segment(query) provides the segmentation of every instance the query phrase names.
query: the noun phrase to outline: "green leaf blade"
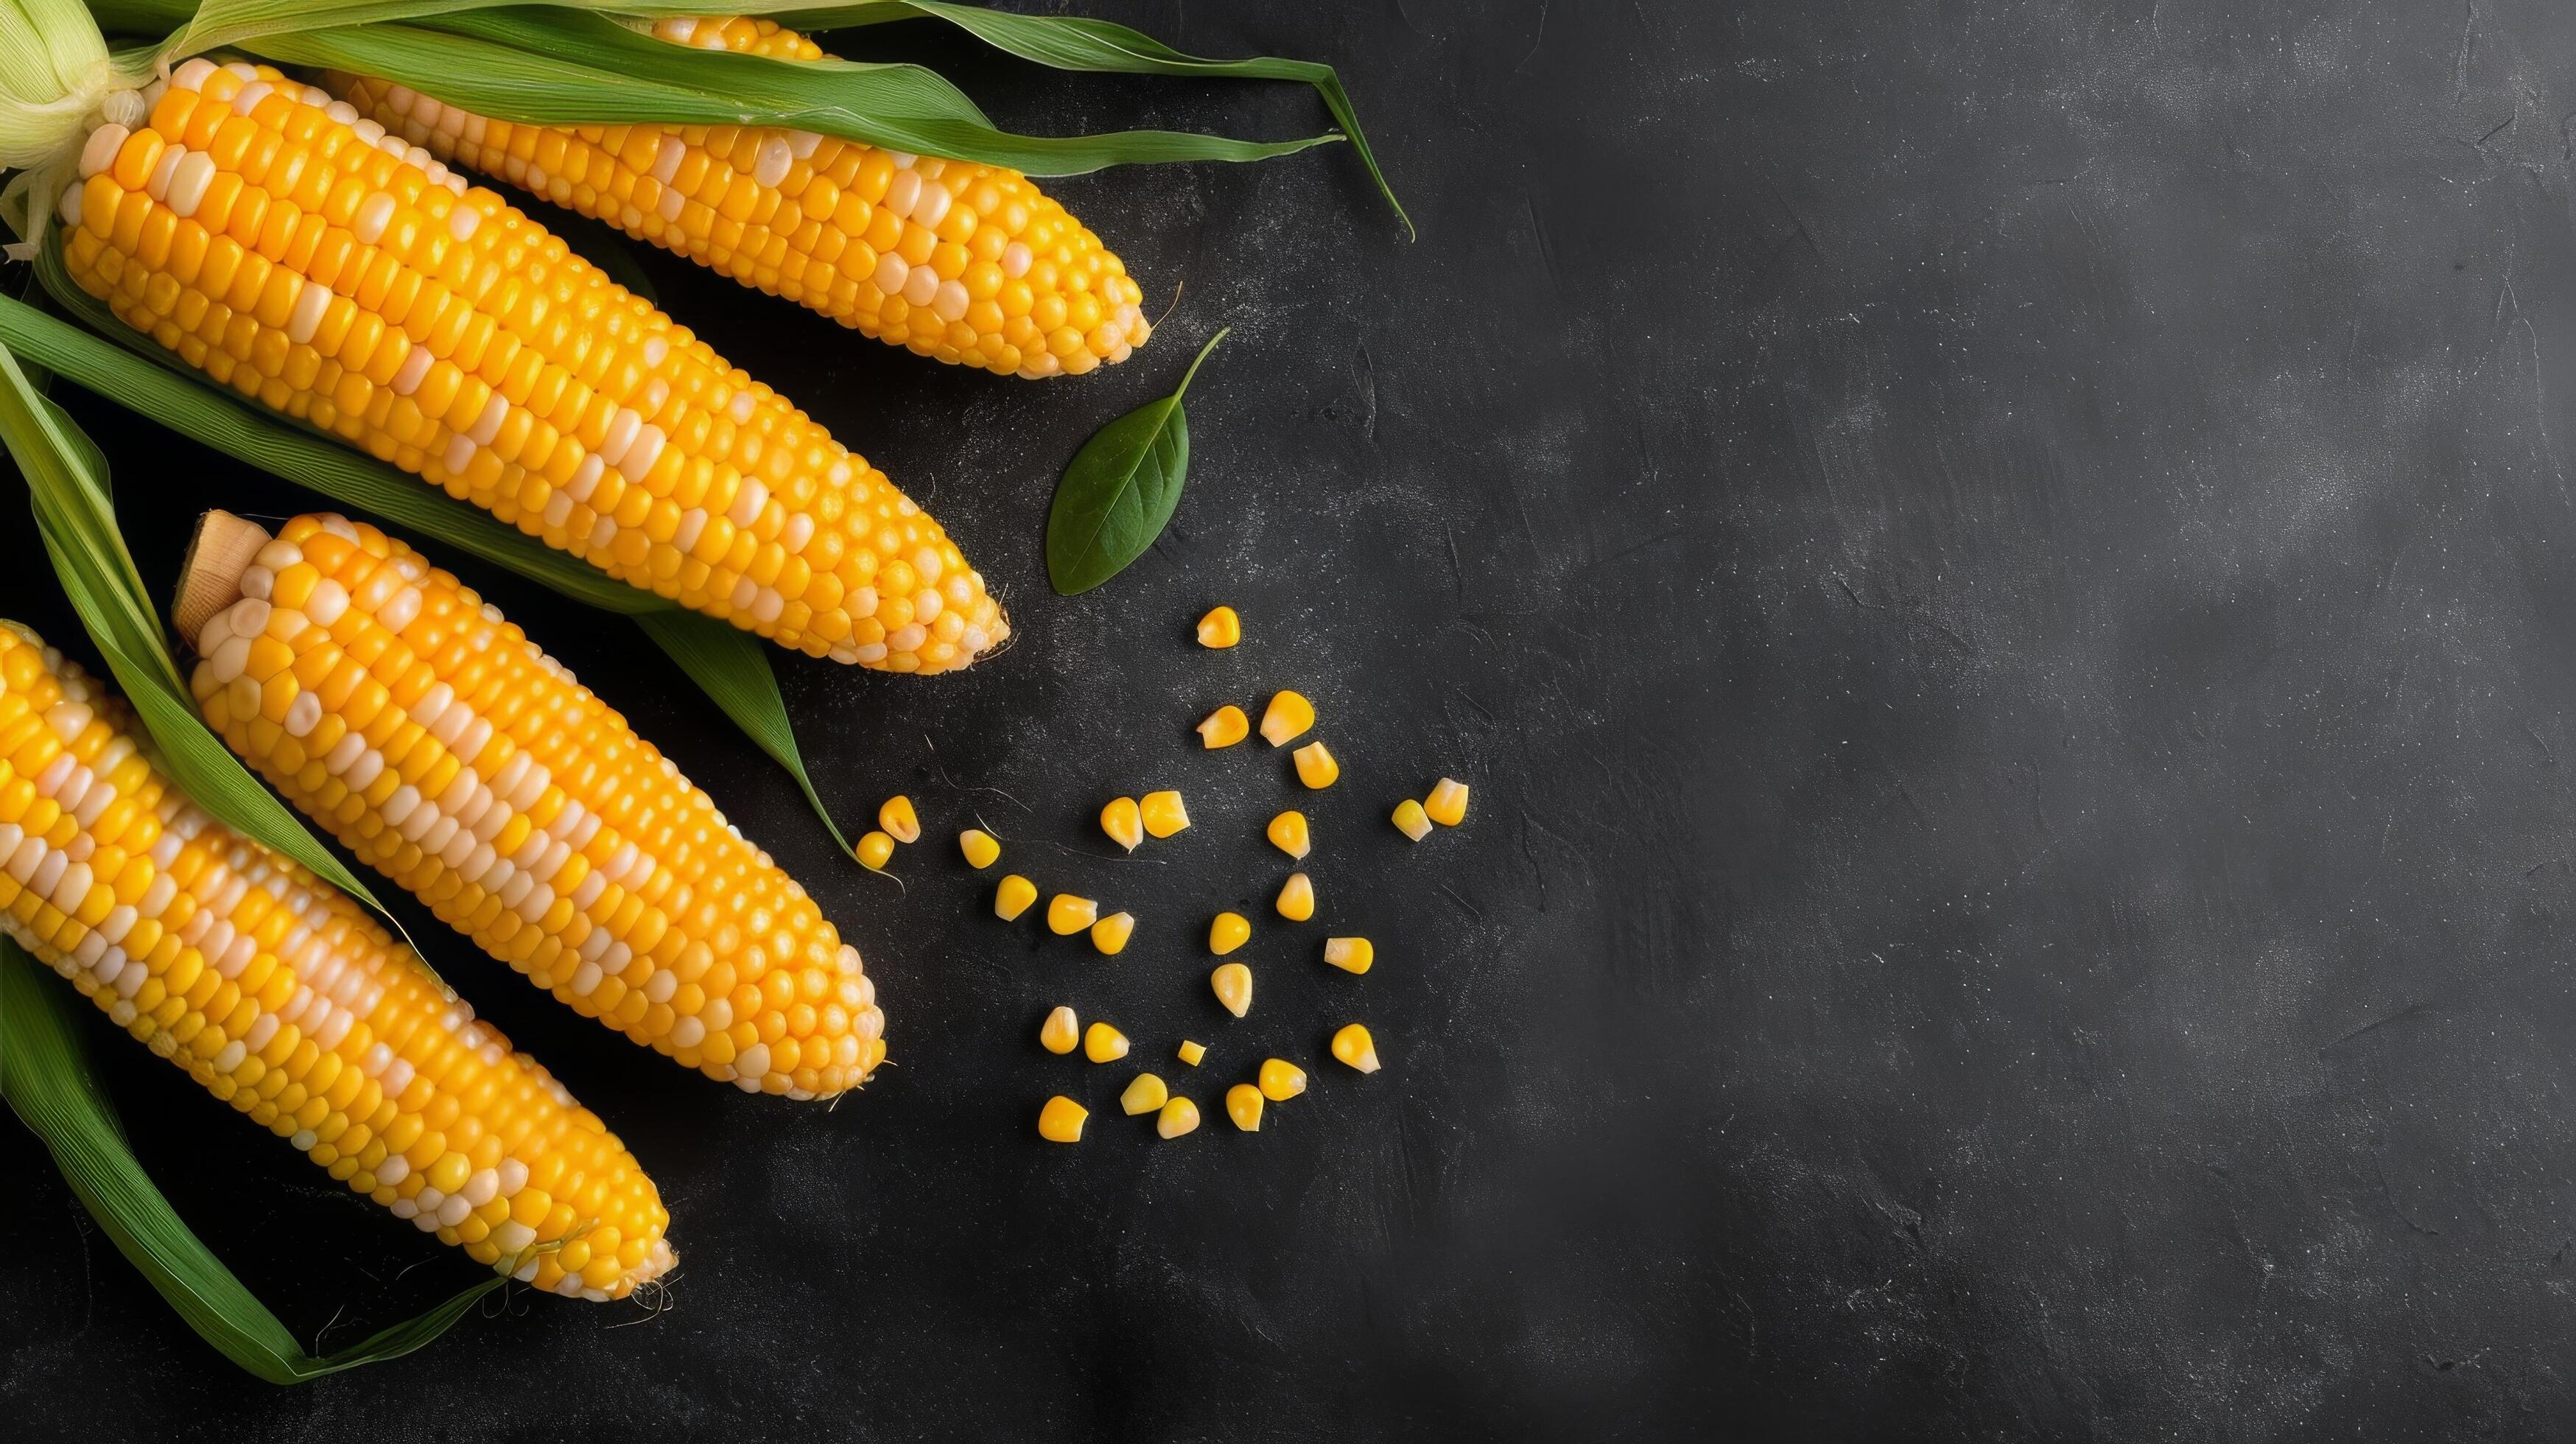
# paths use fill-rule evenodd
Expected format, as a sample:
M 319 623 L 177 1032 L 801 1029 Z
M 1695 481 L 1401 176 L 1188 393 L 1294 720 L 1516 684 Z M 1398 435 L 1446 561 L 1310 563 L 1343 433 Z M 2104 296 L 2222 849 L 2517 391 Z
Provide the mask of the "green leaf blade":
M 1186 484 L 1190 436 L 1182 398 L 1209 353 L 1231 330 L 1220 330 L 1203 345 L 1176 390 L 1107 424 L 1086 441 L 1066 468 L 1050 508 L 1046 546 L 1051 585 L 1060 595 L 1078 595 L 1102 585 L 1148 550 L 1169 523 Z
M 498 1275 L 480 1281 L 419 1316 L 379 1332 L 347 1350 L 319 1357 L 307 1353 L 274 1314 L 190 1231 L 132 1152 L 78 1035 L 76 1019 L 60 989 L 42 976 L 48 970 L 14 942 L 0 936 L 0 1096 L 46 1147 L 83 1208 L 194 1332 L 244 1370 L 272 1384 L 287 1385 L 408 1354 L 430 1343 L 508 1280 Z
M 696 613 L 676 610 L 637 616 L 636 623 L 735 724 L 796 780 L 813 810 L 845 855 L 853 849 L 821 800 L 801 756 L 763 641 L 725 622 Z

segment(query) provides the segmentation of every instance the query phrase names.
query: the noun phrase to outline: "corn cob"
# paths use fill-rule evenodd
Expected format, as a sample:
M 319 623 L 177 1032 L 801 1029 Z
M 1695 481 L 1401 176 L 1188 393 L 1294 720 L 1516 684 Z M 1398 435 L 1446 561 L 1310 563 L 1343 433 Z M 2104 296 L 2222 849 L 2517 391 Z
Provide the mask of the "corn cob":
M 884 150 L 800 131 L 750 127 L 524 126 L 474 116 L 389 82 L 333 72 L 323 83 L 362 113 L 444 161 L 494 176 L 892 344 L 941 361 L 1030 378 L 1082 373 L 1125 358 L 1150 335 L 1140 289 L 1098 237 L 1016 171 Z M 799 60 L 825 58 L 815 43 L 768 20 L 670 17 L 656 22 L 652 34 L 673 43 Z
M 102 122 L 88 134 L 74 182 L 59 199 L 71 275 L 123 319 L 239 393 L 337 434 L 609 574 L 814 655 L 896 671 L 936 672 L 963 666 L 1009 633 L 999 607 L 936 522 L 796 409 L 576 256 L 532 220 L 326 95 L 267 68 L 191 61 L 144 91 L 150 115 L 140 130 Z
M 207 724 L 286 796 L 364 861 L 421 898 L 437 916 L 573 1008 L 719 1081 L 804 1100 L 860 1085 L 884 1055 L 874 982 L 804 890 L 730 825 L 703 791 L 474 592 L 377 529 L 331 516 L 298 516 L 273 540 L 252 524 L 214 512 L 193 546 L 177 624 L 201 657 L 190 682 Z
M 623 1144 L 531 1058 L 519 1053 L 352 904 L 288 860 L 199 812 L 151 763 L 127 712 L 63 657 L 10 624 L 0 624 L 0 928 L 63 976 L 123 1029 L 359 1192 L 480 1261 L 546 1290 L 598 1300 L 623 1297 L 674 1265 L 659 1194 Z

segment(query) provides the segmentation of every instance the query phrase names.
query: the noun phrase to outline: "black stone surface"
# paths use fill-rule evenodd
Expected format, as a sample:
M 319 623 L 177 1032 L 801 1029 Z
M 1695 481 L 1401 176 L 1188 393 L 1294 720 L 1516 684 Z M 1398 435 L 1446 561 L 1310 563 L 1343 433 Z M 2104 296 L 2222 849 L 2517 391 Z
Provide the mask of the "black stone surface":
M 1686 4 L 1439 0 L 1315 7 L 1113 2 L 1098 8 L 1202 53 L 1319 55 L 1339 63 L 1423 232 L 1404 245 L 1347 154 L 1058 182 L 1175 315 L 1138 361 L 1090 380 L 1028 387 L 931 367 L 652 256 L 665 301 L 904 480 L 1008 593 L 1022 641 L 965 677 L 922 683 L 782 659 L 783 680 L 823 791 L 851 821 L 905 789 L 930 828 L 895 888 L 836 860 L 789 784 L 629 632 L 461 566 L 675 757 L 823 899 L 881 979 L 898 1067 L 833 1112 L 745 1098 L 629 1048 L 410 913 L 446 972 L 625 1133 L 669 1197 L 686 1271 L 663 1315 L 522 1298 L 410 1360 L 280 1392 L 237 1373 L 189 1334 L 84 1219 L 22 1130 L 0 1131 L 0 1401 L 13 1439 L 847 1439 L 2554 1438 L 2576 1431 L 2576 1158 L 2565 898 L 2576 869 L 2576 501 L 2566 470 L 2576 16 L 2545 1 Z M 143 1153 L 198 1230 L 305 1336 L 343 1344 L 470 1281 L 472 1266 L 387 1222 L 99 1025 L 92 1036 Z M 1052 597 L 1038 549 L 1055 471 L 1091 428 L 1156 393 L 1218 324 L 1236 328 L 1193 390 L 1195 482 L 1166 541 L 1100 594 Z M 1301 91 L 1051 78 L 927 35 L 884 35 L 1032 129 L 1182 124 L 1284 136 L 1318 123 Z M 1346 777 L 1316 802 L 1319 922 L 1274 927 L 1262 818 L 1298 795 L 1278 754 L 1197 751 L 1189 723 L 1287 685 L 1314 696 Z M 1130 1072 L 1045 1056 L 1032 1035 L 1055 1002 L 1112 1019 L 1207 1108 L 1265 1052 L 1311 1060 L 1316 1087 L 1251 1137 L 1217 1123 L 1167 1146 L 1113 1107 Z M 203 504 L 281 515 L 310 503 L 81 400 L 110 452 L 143 570 L 163 585 Z M 1114 963 L 995 920 L 945 840 L 974 814 L 1010 840 L 1009 865 L 1140 913 L 1137 943 Z M 1165 784 L 1188 792 L 1197 829 L 1120 861 L 1089 821 L 1106 796 Z M 1217 1013 L 1197 937 L 1219 906 L 1260 918 L 1252 1017 Z M 1381 819 L 1443 772 L 1476 785 L 1470 824 L 1411 848 Z M 5 611 L 73 640 L 22 522 L 0 539 Z M 1345 1019 L 1376 1027 L 1388 1069 L 1364 1080 L 1316 1058 Z M 1035 1107 L 1061 1089 L 1095 1109 L 1080 1148 L 1038 1143 Z M 1326 929 L 1376 937 L 1378 970 L 1353 980 L 1314 961 Z M 1187 628 L 1214 601 L 1244 610 L 1247 643 L 1207 655 Z M 1183 1034 L 1213 1045 L 1196 1073 L 1164 1061 Z

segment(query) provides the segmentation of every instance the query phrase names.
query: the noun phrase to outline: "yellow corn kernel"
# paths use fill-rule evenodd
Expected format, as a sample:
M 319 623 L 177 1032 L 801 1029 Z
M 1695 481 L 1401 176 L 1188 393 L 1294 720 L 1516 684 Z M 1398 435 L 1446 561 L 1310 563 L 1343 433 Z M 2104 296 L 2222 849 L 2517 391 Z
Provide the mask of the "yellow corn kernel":
M 1017 874 L 1008 874 L 1000 880 L 995 893 L 994 910 L 996 915 L 1006 921 L 1015 920 L 1033 904 L 1039 892 L 1031 881 Z
M 1211 953 L 1218 956 L 1227 955 L 1244 945 L 1250 937 L 1250 923 L 1242 915 L 1227 910 L 1217 915 L 1211 925 L 1208 944 Z
M 1322 741 L 1318 740 L 1299 748 L 1292 754 L 1299 779 L 1309 790 L 1321 790 L 1330 786 L 1339 778 L 1340 770 L 1338 764 Z
M 1100 919 L 1091 926 L 1090 933 L 1091 940 L 1098 953 L 1115 956 L 1124 949 L 1133 933 L 1135 922 L 1133 914 L 1123 911 Z
M 1241 620 L 1233 607 L 1220 605 L 1201 618 L 1197 625 L 1197 639 L 1202 646 L 1213 649 L 1230 648 L 1238 644 L 1242 636 Z
M 1293 858 L 1302 860 L 1311 850 L 1311 839 L 1307 820 L 1301 811 L 1290 809 L 1277 814 L 1266 828 L 1266 835 L 1273 844 Z
M 1394 826 L 1414 841 L 1420 841 L 1432 831 L 1432 824 L 1421 803 L 1412 799 L 1405 799 L 1394 809 L 1391 820 Z
M 1338 1030 L 1331 1040 L 1330 1049 L 1334 1057 L 1348 1066 L 1364 1074 L 1377 1072 L 1381 1066 L 1370 1032 L 1364 1025 L 1354 1022 Z
M 1160 1110 L 1168 1099 L 1168 1091 L 1163 1081 L 1150 1071 L 1138 1075 L 1121 1094 L 1121 1107 L 1129 1117 Z
M 1094 1021 L 1086 1031 L 1084 1038 L 1084 1054 L 1094 1064 L 1103 1064 L 1125 1056 L 1129 1050 L 1129 1040 L 1115 1028 L 1104 1022 Z
M 881 828 L 895 840 L 907 844 L 916 842 L 921 834 L 920 824 L 912 801 L 905 795 L 897 795 L 888 799 L 881 805 L 878 816 Z
M 1176 1096 L 1168 1099 L 1161 1107 L 1156 1125 L 1158 1135 L 1165 1140 L 1179 1137 L 1198 1129 L 1201 1121 L 1199 1110 L 1192 1100 L 1184 1096 Z
M 1324 962 L 1356 975 L 1367 973 L 1373 965 L 1374 951 L 1372 942 L 1364 937 L 1332 937 L 1325 940 L 1323 952 Z
M 1088 1110 L 1068 1097 L 1057 1095 L 1049 1099 L 1042 1109 L 1038 1123 L 1038 1130 L 1042 1138 L 1053 1142 L 1071 1144 L 1080 1140 L 1088 1115 Z
M 1184 1040 L 1175 1052 L 1181 1062 L 1194 1067 L 1199 1065 L 1205 1056 L 1205 1046 L 1194 1041 Z
M 1102 809 L 1099 820 L 1104 833 L 1128 852 L 1133 852 L 1144 839 L 1144 829 L 1138 802 L 1132 798 L 1123 796 L 1113 800 Z
M 1308 1077 L 1302 1069 L 1282 1059 L 1274 1057 L 1265 1060 L 1260 1066 L 1258 1074 L 1258 1087 L 1261 1094 L 1270 1101 L 1281 1102 L 1305 1092 Z
M 1097 920 L 1097 904 L 1093 900 L 1063 893 L 1059 893 L 1049 901 L 1047 922 L 1051 931 L 1060 936 L 1067 936 L 1087 930 Z
M 1085 374 L 1124 360 L 1151 335 L 1139 284 L 1099 237 L 1020 171 L 906 154 L 785 129 L 642 125 L 530 128 L 470 115 L 383 80 L 330 72 L 321 83 L 387 131 L 410 139 L 438 161 L 491 175 L 870 336 L 943 362 L 1032 378 Z M 663 16 L 648 32 L 669 43 L 800 61 L 827 59 L 813 40 L 764 20 Z
M 1302 871 L 1291 873 L 1283 884 L 1275 903 L 1275 909 L 1283 917 L 1293 921 L 1307 921 L 1313 916 L 1315 909 L 1315 894 L 1311 878 Z
M 1039 1041 L 1048 1052 L 1059 1055 L 1070 1054 L 1080 1042 L 1080 1031 L 1077 1016 L 1070 1006 L 1060 1005 L 1051 1010 L 1041 1027 Z
M 1229 1117 L 1240 1131 L 1259 1132 L 1265 1101 L 1261 1090 L 1253 1084 L 1246 1083 L 1233 1085 L 1226 1094 L 1226 1109 Z
M 663 1201 L 626 1146 L 544 1069 L 467 1006 L 361 908 L 290 860 L 197 809 L 153 760 L 148 739 L 124 705 L 32 635 L 0 622 L 0 859 L 0 931 L 131 1035 L 358 1192 L 485 1265 L 545 1291 L 598 1300 L 627 1297 L 674 1266 Z M 583 1226 L 615 1244 L 597 1250 L 570 1236 Z M 581 1197 L 585 1218 L 552 1206 L 556 1195 Z
M 1469 802 L 1470 788 L 1466 784 L 1444 777 L 1438 782 L 1430 795 L 1423 802 L 1423 811 L 1432 821 L 1444 826 L 1457 826 L 1463 821 Z
M 1274 747 L 1283 745 L 1311 729 L 1317 719 L 1312 704 L 1298 692 L 1284 690 L 1275 694 L 1265 711 L 1260 727 L 1261 735 Z
M 969 828 L 960 832 L 958 841 L 962 855 L 971 868 L 980 870 L 992 865 L 1001 855 L 1000 841 L 981 829 Z
M 1249 721 L 1242 709 L 1228 703 L 1208 715 L 1195 729 L 1202 738 L 1203 748 L 1210 750 L 1233 746 L 1249 736 Z
M 1189 827 L 1190 821 L 1181 793 L 1176 790 L 1161 790 L 1146 794 L 1140 804 L 1141 821 L 1147 833 L 1158 839 L 1168 838 Z
M 463 116 L 371 80 L 361 108 L 411 107 L 342 121 L 338 103 L 267 66 L 240 74 L 181 63 L 113 164 L 78 183 L 90 223 L 63 228 L 63 260 L 73 280 L 133 328 L 244 398 L 331 433 L 618 579 L 810 655 L 896 672 L 949 672 L 1004 644 L 1010 632 L 999 604 L 944 529 L 788 399 L 749 379 L 698 336 L 573 253 L 533 218 L 448 167 L 543 180 L 546 193 L 641 221 L 667 243 L 696 237 L 782 287 L 828 275 L 832 292 L 894 309 L 872 282 L 785 251 L 791 229 L 844 266 L 913 264 L 840 239 L 805 210 L 838 184 L 820 170 L 886 154 L 828 139 L 800 160 L 793 132 L 762 131 L 750 175 L 683 143 L 681 128 L 609 127 L 615 147 L 496 123 L 490 147 L 461 144 Z M 1144 338 L 1141 293 L 1119 264 L 1015 174 L 922 159 L 911 172 L 918 201 L 897 224 L 925 261 L 940 238 L 919 223 L 926 203 L 987 250 L 1021 219 L 1017 252 L 952 251 L 990 269 L 920 277 L 939 285 L 904 337 L 945 348 L 972 314 L 990 321 L 994 339 L 957 352 L 1007 369 L 1086 370 Z M 1013 286 L 1091 323 L 1069 355 L 1003 342 L 996 288 L 1015 257 L 1027 262 Z M 690 179 L 735 183 L 725 211 L 661 184 L 653 172 L 695 150 Z
M 858 861 L 871 870 L 881 871 L 890 861 L 896 841 L 885 832 L 872 830 L 863 835 L 856 845 L 855 854 Z
M 1218 1000 L 1234 1016 L 1240 1018 L 1246 1015 L 1251 1004 L 1253 992 L 1253 976 L 1247 965 L 1240 963 L 1227 963 L 1217 967 L 1210 973 L 1210 984 Z

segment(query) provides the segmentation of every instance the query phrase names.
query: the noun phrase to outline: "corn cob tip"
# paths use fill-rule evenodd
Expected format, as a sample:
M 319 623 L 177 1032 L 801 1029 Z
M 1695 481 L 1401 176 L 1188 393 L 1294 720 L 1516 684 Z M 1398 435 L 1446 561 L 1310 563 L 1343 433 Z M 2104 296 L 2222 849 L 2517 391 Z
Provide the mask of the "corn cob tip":
M 270 534 L 256 524 L 219 508 L 207 511 L 200 519 L 184 556 L 172 610 L 173 625 L 184 643 L 193 649 L 207 621 L 240 598 L 240 582 L 260 551 L 271 539 Z

